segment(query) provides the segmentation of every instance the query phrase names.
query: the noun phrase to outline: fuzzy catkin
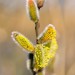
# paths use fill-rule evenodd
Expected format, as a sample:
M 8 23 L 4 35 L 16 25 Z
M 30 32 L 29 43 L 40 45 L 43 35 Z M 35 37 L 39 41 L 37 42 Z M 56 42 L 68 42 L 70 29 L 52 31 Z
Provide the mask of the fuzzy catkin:
M 35 0 L 26 0 L 26 10 L 29 17 L 33 22 L 37 23 L 39 19 L 39 11 Z

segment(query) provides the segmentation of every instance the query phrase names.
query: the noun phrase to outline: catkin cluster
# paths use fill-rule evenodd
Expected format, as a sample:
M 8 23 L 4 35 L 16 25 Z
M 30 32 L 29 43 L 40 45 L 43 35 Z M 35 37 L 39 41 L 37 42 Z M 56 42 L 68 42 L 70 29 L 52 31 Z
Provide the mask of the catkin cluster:
M 32 67 L 33 65 L 33 71 L 37 72 L 43 68 L 45 68 L 48 64 L 50 60 L 51 62 L 52 58 L 53 60 L 56 54 L 57 48 L 58 50 L 58 45 L 56 39 L 56 31 L 55 27 L 51 24 L 50 23 L 38 37 L 37 36 L 38 44 L 37 42 L 35 46 L 34 44 L 30 42 L 30 40 L 20 33 L 18 32 L 14 32 L 16 31 L 12 32 L 12 38 L 17 44 L 23 48 L 23 50 L 33 54 L 34 55 L 33 59 L 32 63 L 33 61 Z M 43 5 L 45 1 L 46 0 L 26 0 L 26 5 L 27 13 L 29 17 L 35 24 L 38 23 L 39 19 L 39 11 L 42 6 L 43 8 Z

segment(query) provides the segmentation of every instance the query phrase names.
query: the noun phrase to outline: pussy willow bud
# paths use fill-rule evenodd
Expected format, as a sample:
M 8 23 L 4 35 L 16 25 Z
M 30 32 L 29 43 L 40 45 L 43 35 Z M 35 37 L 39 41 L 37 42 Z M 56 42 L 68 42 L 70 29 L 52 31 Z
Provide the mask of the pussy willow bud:
M 26 6 L 27 12 L 31 20 L 35 22 L 35 23 L 38 22 L 39 18 L 39 13 L 37 5 L 35 1 L 36 0 L 26 0 Z
M 43 7 L 45 0 L 36 0 L 38 8 L 41 9 L 39 8 Z

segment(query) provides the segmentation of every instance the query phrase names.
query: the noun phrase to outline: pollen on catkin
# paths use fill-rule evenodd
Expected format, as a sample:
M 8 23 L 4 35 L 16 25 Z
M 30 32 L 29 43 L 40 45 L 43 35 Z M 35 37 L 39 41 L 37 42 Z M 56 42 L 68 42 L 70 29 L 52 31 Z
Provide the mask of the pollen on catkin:
M 11 36 L 12 38 L 15 42 L 16 43 L 24 49 L 28 50 L 26 51 L 33 52 L 34 50 L 34 45 L 24 36 L 20 33 L 15 31 L 11 33 L 13 34 Z M 25 51 L 26 50 L 24 50 L 24 51 Z
M 53 40 L 51 39 L 56 38 L 56 32 L 55 27 L 51 24 L 49 24 L 44 30 L 38 37 L 39 38 L 37 38 L 39 43 L 43 43 L 48 41 L 49 40 Z

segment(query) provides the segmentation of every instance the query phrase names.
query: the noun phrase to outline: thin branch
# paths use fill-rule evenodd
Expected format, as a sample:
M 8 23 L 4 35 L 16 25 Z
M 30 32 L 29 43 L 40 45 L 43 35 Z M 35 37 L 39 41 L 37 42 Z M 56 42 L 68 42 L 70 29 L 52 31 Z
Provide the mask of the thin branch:
M 38 38 L 37 40 L 38 34 L 38 30 L 40 26 L 40 25 L 39 21 L 35 23 L 35 27 L 36 39 L 36 44 L 38 44 Z

